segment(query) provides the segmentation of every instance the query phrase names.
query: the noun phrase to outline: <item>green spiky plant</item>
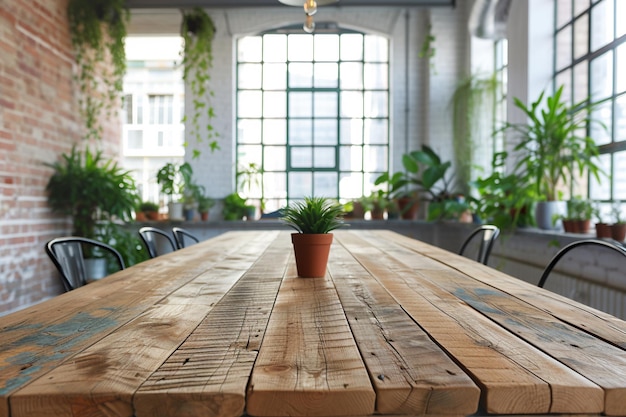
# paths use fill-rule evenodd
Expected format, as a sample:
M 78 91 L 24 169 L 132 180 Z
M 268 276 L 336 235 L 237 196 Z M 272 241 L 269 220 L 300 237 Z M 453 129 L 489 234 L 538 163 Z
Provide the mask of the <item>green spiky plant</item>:
M 303 201 L 294 202 L 283 209 L 281 218 L 286 224 L 294 229 L 299 233 L 306 234 L 325 234 L 344 226 L 343 220 L 344 210 L 342 205 L 330 199 L 323 197 L 305 197 Z

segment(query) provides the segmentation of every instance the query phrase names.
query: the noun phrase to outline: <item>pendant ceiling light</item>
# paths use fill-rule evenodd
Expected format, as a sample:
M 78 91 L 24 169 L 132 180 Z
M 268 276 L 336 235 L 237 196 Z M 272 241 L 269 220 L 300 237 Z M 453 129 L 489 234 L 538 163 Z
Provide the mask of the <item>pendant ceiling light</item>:
M 278 0 L 282 3 L 291 6 L 296 6 L 300 7 L 303 6 L 305 13 L 305 22 L 303 26 L 304 31 L 308 33 L 312 33 L 315 28 L 315 24 L 313 18 L 313 16 L 317 11 L 318 6 L 322 6 L 338 2 L 340 0 Z

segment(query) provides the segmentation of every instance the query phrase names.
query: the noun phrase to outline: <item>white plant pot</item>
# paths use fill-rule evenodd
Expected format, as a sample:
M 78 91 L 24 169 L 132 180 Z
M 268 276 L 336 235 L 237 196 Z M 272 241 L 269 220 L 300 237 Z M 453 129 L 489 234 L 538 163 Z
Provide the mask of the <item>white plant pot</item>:
M 566 215 L 567 211 L 567 203 L 564 201 L 543 201 L 536 203 L 535 212 L 535 218 L 538 228 L 545 230 L 558 230 L 562 229 L 562 222 L 560 217 Z
M 168 215 L 170 220 L 184 220 L 183 209 L 183 203 L 177 202 L 172 202 L 168 203 Z

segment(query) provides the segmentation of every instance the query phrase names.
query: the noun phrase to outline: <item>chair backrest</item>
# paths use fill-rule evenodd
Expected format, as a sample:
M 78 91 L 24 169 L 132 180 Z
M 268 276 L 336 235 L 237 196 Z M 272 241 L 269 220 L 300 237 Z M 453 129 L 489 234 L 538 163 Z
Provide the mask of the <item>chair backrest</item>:
M 188 241 L 192 241 L 194 243 L 199 243 L 199 239 L 187 230 L 179 227 L 173 227 L 172 230 L 176 243 L 178 249 L 182 249 L 188 246 Z
M 153 227 L 143 227 L 139 229 L 139 234 L 145 245 L 148 251 L 150 258 L 154 258 L 165 253 L 171 252 L 177 249 L 176 245 L 172 237 L 166 232 L 160 229 Z
M 482 225 L 471 232 L 462 245 L 459 251 L 459 255 L 464 255 L 470 244 L 476 239 L 480 239 L 476 260 L 481 263 L 487 265 L 490 254 L 494 243 L 500 234 L 500 230 L 497 226 L 491 225 Z
M 88 277 L 86 271 L 83 252 L 83 246 L 88 246 L 99 249 L 111 257 L 115 259 L 120 270 L 124 270 L 125 266 L 122 256 L 116 249 L 104 243 L 87 238 L 73 237 L 62 237 L 53 239 L 47 242 L 45 246 L 46 252 L 59 272 L 65 291 L 70 291 L 86 284 Z
M 583 239 L 571 243 L 560 249 L 552 259 L 545 269 L 537 285 L 540 287 L 544 286 L 551 272 L 561 258 L 574 249 L 583 246 L 591 246 L 601 248 L 606 248 L 626 258 L 626 249 L 618 243 L 611 243 L 613 242 L 597 239 Z

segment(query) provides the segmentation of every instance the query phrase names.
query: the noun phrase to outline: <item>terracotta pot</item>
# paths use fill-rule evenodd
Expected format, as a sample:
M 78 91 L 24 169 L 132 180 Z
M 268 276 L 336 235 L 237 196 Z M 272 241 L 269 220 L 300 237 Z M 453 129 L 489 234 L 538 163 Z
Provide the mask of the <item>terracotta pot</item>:
M 580 233 L 585 234 L 589 232 L 590 226 L 590 219 L 586 219 L 584 220 L 577 220 L 577 227 L 578 233 Z
M 158 221 L 159 219 L 159 215 L 158 211 L 146 211 L 145 214 L 148 220 Z
M 563 219 L 562 222 L 563 228 L 565 233 L 578 233 L 578 225 L 576 220 L 567 219 Z
M 609 224 L 605 223 L 596 223 L 595 227 L 596 231 L 596 237 L 599 238 L 611 238 L 611 227 Z
M 311 278 L 318 277 L 323 277 L 326 273 L 326 269 L 331 245 L 333 238 L 333 234 L 312 234 L 292 233 L 292 241 L 296 261 L 298 276 Z
M 147 217 L 145 213 L 141 211 L 137 211 L 135 214 L 135 218 L 137 222 L 145 222 L 147 219 Z
M 616 224 L 612 224 L 611 227 L 611 238 L 619 242 L 623 242 L 625 240 L 626 236 L 626 223 L 618 223 Z
M 399 211 L 401 214 L 401 218 L 407 220 L 416 220 L 418 211 L 418 202 L 415 198 L 407 197 L 400 197 L 397 201 Z
M 209 212 L 201 212 L 200 214 L 202 222 L 203 221 L 208 221 L 209 217 Z

